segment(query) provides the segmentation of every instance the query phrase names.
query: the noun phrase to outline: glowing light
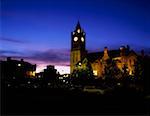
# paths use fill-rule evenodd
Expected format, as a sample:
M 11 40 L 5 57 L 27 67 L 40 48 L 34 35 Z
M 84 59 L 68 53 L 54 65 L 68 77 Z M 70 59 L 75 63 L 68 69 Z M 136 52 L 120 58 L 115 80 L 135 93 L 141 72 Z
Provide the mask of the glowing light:
M 39 78 L 41 78 L 41 75 L 38 75 Z
M 79 63 L 79 66 L 81 66 L 81 63 Z
M 64 75 L 62 76 L 64 77 L 68 77 L 70 75 L 66 74 Z
M 27 71 L 27 75 L 31 77 L 35 77 L 36 72 L 34 71 Z
M 123 47 L 120 47 L 120 50 L 123 50 Z
M 18 64 L 19 68 L 21 65 L 22 64 Z
M 78 37 L 74 37 L 74 41 L 77 41 L 78 39 Z
M 59 79 L 63 79 L 63 77 L 59 77 Z
M 16 79 L 14 76 L 13 79 Z
M 35 71 L 31 72 L 33 71 L 30 71 L 30 76 L 35 76 Z
M 93 70 L 93 73 L 96 77 L 97 75 L 97 70 Z
M 8 84 L 8 87 L 10 87 L 10 84 Z
M 78 29 L 77 32 L 80 33 L 80 29 Z
M 130 75 L 132 75 L 132 71 L 130 69 L 129 74 Z
M 81 36 L 81 41 L 84 42 L 84 38 L 82 37 Z
M 34 84 L 34 88 L 37 88 L 36 84 L 35 86 Z
M 35 76 L 36 72 L 34 70 L 32 73 L 32 76 Z
M 119 86 L 122 84 L 118 83 L 116 84 Z
M 28 81 L 28 85 L 29 84 L 32 82 Z

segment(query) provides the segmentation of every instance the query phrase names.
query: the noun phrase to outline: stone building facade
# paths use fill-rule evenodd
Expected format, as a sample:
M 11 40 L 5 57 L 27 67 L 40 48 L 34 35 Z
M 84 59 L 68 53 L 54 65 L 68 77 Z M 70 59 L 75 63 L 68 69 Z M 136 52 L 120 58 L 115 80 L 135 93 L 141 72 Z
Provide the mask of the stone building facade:
M 121 46 L 119 49 L 115 50 L 109 50 L 106 46 L 104 49 L 104 51 L 103 51 L 88 53 L 86 49 L 86 34 L 82 28 L 81 27 L 79 21 L 75 29 L 71 34 L 71 54 L 70 65 L 71 73 L 75 70 L 79 68 L 79 64 L 80 66 L 80 68 L 84 68 L 86 62 L 90 63 L 91 67 L 92 67 L 93 73 L 96 77 L 102 77 L 102 76 L 105 72 L 104 70 L 106 65 L 106 61 L 109 59 L 111 59 L 115 61 L 117 66 L 120 70 L 123 70 L 123 67 L 126 66 L 127 68 L 127 72 L 131 75 L 135 74 L 134 73 L 134 66 L 137 58 L 137 54 L 132 50 L 130 50 L 129 46 Z

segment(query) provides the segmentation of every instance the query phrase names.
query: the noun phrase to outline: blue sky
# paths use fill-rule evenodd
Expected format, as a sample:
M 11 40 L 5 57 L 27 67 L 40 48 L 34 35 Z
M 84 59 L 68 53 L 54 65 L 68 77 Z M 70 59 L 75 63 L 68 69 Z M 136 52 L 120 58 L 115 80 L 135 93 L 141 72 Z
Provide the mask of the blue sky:
M 131 48 L 137 51 L 144 49 L 149 52 L 150 48 L 150 2 L 147 0 L 1 0 L 1 10 L 0 15 L 1 19 L 0 44 L 0 55 L 2 58 L 8 56 L 19 58 L 24 58 L 31 61 L 37 61 L 34 63 L 40 64 L 45 63 L 43 64 L 65 65 L 69 65 L 69 56 L 71 36 L 71 31 L 73 31 L 76 25 L 78 20 L 79 20 L 82 27 L 85 31 L 87 36 L 86 41 L 86 45 L 88 50 L 96 50 L 102 51 L 105 46 L 111 49 L 118 49 L 122 45 L 130 45 Z

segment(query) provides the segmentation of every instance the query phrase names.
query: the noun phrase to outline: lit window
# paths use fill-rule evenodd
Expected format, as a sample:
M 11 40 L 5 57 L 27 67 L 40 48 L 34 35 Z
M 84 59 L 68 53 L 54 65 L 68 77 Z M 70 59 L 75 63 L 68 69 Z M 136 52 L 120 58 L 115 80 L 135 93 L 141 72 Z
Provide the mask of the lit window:
M 28 85 L 29 84 L 32 82 L 28 81 Z
M 35 76 L 35 71 L 33 71 L 32 74 L 32 76 Z
M 59 77 L 59 79 L 63 79 L 63 77 Z
M 35 71 L 27 71 L 27 75 L 33 77 L 35 77 Z
M 21 65 L 22 64 L 18 64 L 19 68 Z
M 93 73 L 96 77 L 97 75 L 97 70 L 94 70 Z
M 130 69 L 129 74 L 130 75 L 132 75 L 132 71 Z
M 34 88 L 37 88 L 36 84 L 35 86 L 34 84 Z
M 122 84 L 118 83 L 116 84 L 119 86 Z
M 16 79 L 14 76 L 13 79 Z
M 39 78 L 41 78 L 41 75 L 38 75 Z

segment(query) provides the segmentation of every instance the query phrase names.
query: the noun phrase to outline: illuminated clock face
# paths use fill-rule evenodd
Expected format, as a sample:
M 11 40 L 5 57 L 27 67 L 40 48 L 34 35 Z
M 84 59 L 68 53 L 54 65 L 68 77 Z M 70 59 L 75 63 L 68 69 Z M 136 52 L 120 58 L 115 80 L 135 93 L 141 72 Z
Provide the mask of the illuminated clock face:
M 81 41 L 84 42 L 84 37 L 81 37 Z
M 78 39 L 78 37 L 74 37 L 74 41 L 77 41 Z

